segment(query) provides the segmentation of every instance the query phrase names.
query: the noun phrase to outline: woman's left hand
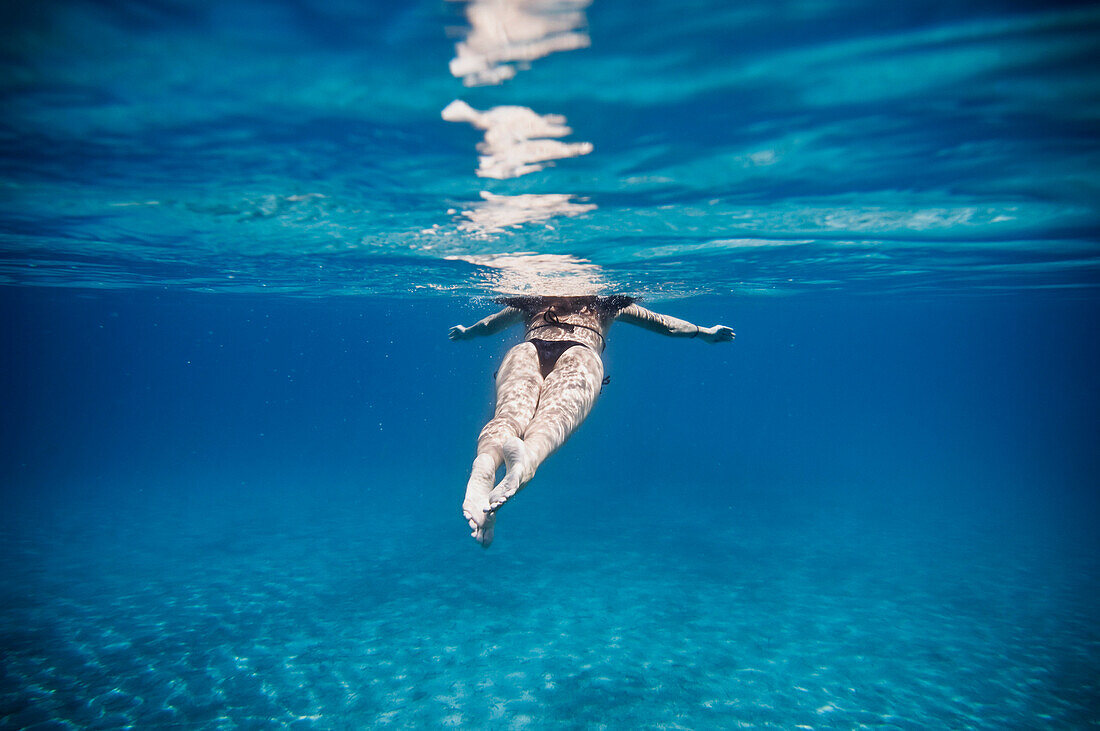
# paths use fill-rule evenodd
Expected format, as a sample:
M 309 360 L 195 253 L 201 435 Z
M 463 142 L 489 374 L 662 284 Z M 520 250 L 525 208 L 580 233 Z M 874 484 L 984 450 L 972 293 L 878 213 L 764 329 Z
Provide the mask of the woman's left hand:
M 728 342 L 734 340 L 735 334 L 730 327 L 722 325 L 717 325 L 710 327 L 700 328 L 699 332 L 702 339 L 709 343 Z

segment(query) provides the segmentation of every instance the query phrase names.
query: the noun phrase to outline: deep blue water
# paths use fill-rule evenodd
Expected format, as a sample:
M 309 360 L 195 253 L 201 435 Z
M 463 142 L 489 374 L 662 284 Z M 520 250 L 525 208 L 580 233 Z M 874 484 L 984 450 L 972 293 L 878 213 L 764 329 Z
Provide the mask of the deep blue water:
M 458 726 L 476 728 L 1073 728 L 1100 725 L 1100 307 L 1099 5 L 1092 3 L 626 3 L 576 3 L 51 2 L 5 7 L 0 40 L 0 728 L 337 728 Z M 617 323 L 604 359 L 611 378 L 588 421 L 501 513 L 493 546 L 484 551 L 471 540 L 459 509 L 478 430 L 492 412 L 493 372 L 518 333 L 454 344 L 446 330 L 489 314 L 496 294 L 534 291 L 635 293 L 657 311 L 738 331 L 732 345 L 673 340 Z

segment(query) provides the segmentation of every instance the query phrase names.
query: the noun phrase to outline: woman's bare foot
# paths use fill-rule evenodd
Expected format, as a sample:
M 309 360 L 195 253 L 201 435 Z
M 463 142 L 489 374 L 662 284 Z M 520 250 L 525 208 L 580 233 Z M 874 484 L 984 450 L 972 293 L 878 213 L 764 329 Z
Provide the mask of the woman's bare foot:
M 493 489 L 493 481 L 496 471 L 491 457 L 487 455 L 479 455 L 474 462 L 462 508 L 472 532 L 472 536 L 478 543 L 487 548 L 493 540 L 495 514 L 490 507 L 489 496 Z
M 505 477 L 491 492 L 488 496 L 489 510 L 494 512 L 511 498 L 529 481 L 532 476 L 529 472 L 529 460 L 526 447 L 523 441 L 516 437 L 511 437 L 503 444 L 503 452 L 507 469 Z

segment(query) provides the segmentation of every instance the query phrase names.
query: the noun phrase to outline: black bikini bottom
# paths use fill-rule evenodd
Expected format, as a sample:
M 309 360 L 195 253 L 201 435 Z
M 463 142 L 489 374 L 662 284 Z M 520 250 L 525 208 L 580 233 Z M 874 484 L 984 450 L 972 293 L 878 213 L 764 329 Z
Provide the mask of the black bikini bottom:
M 544 379 L 554 368 L 558 360 L 565 351 L 574 346 L 589 347 L 582 343 L 570 340 L 553 340 L 531 339 L 527 341 L 536 347 L 538 357 L 540 365 L 540 372 Z

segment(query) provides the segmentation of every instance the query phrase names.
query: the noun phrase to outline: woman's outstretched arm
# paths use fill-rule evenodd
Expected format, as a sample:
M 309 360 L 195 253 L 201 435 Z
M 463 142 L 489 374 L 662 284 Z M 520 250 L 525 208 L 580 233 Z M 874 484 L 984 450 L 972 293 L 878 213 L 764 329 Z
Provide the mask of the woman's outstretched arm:
M 618 319 L 644 328 L 657 333 L 675 337 L 698 338 L 710 343 L 731 341 L 736 336 L 731 328 L 723 325 L 716 325 L 709 327 L 701 327 L 684 320 L 650 311 L 636 304 L 632 304 L 619 312 Z
M 481 320 L 469 327 L 458 325 L 452 327 L 449 332 L 449 339 L 454 340 L 468 339 L 478 336 L 494 334 L 514 324 L 521 322 L 524 316 L 522 311 L 513 307 L 506 307 L 500 311 Z

